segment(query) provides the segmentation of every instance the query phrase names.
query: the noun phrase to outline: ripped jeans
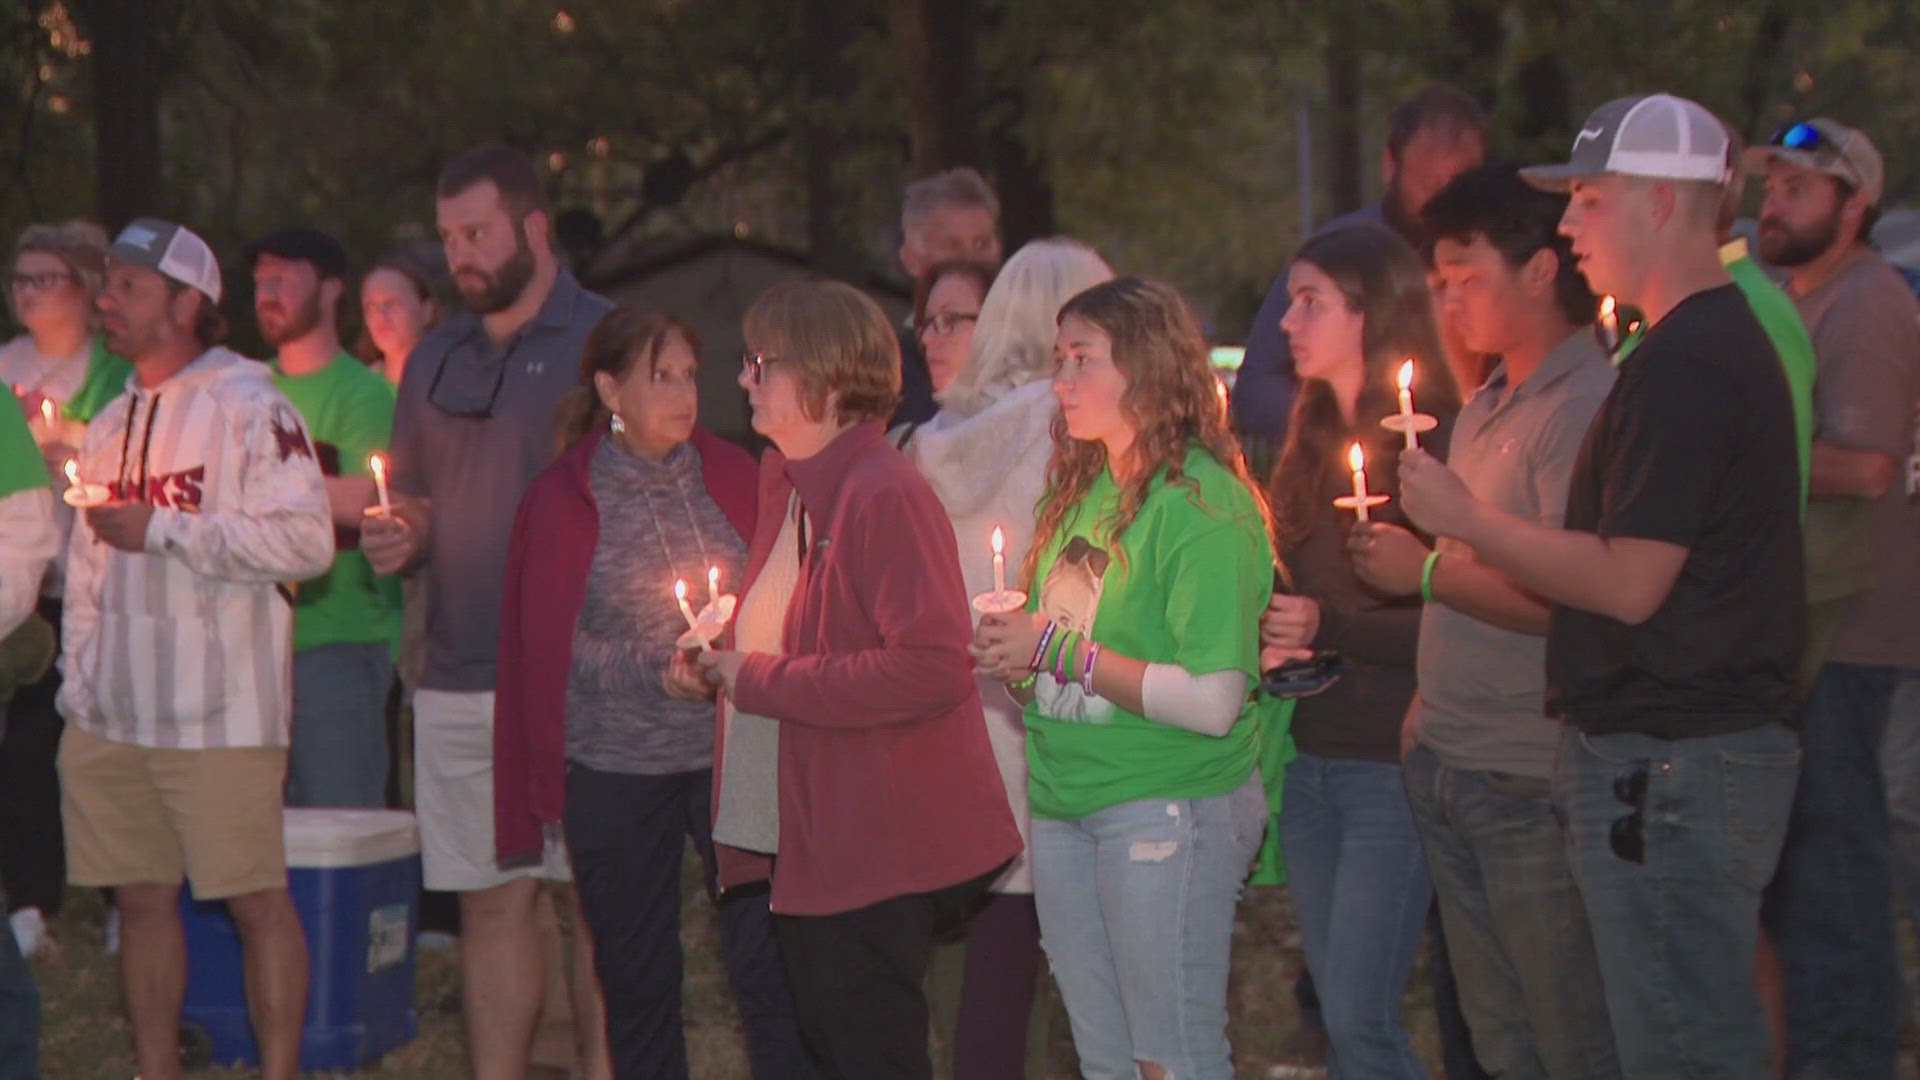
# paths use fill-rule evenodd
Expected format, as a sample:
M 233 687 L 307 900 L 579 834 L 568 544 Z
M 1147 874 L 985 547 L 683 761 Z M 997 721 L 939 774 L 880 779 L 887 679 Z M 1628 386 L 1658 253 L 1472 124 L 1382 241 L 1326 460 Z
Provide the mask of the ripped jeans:
M 1082 1076 L 1091 1080 L 1131 1080 L 1139 1075 L 1138 1062 L 1158 1064 L 1175 1080 L 1230 1080 L 1234 1076 L 1226 1033 L 1227 985 L 1235 907 L 1269 815 L 1258 771 L 1231 793 L 1201 800 L 1142 800 L 1115 805 L 1075 820 L 1034 818 L 1031 849 L 1042 942 L 1068 1012 Z

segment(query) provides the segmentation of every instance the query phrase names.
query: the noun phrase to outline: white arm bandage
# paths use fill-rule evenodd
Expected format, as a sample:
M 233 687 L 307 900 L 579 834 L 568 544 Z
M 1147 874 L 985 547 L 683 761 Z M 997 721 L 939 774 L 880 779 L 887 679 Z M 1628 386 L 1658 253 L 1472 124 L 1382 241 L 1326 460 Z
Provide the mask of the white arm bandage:
M 1248 678 L 1243 672 L 1227 669 L 1196 676 L 1175 664 L 1149 664 L 1143 674 L 1141 690 L 1144 715 L 1152 721 L 1215 737 L 1225 737 L 1239 718 L 1247 698 Z

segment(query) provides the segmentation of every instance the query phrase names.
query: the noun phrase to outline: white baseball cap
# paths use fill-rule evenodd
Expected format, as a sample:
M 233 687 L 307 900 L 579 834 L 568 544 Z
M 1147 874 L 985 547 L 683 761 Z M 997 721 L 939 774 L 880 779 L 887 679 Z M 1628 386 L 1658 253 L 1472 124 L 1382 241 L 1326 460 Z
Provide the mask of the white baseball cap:
M 222 280 L 219 265 L 210 246 L 200 237 L 185 227 L 156 218 L 139 218 L 127 225 L 108 249 L 108 255 L 113 259 L 150 268 L 182 284 L 199 290 L 217 304 L 222 297 Z
M 1534 186 L 1553 191 L 1565 191 L 1572 181 L 1614 174 L 1660 179 L 1724 183 L 1730 178 L 1727 131 L 1709 110 L 1690 100 L 1666 94 L 1618 98 L 1599 107 L 1590 115 L 1576 137 L 1567 164 L 1522 168 L 1521 175 Z

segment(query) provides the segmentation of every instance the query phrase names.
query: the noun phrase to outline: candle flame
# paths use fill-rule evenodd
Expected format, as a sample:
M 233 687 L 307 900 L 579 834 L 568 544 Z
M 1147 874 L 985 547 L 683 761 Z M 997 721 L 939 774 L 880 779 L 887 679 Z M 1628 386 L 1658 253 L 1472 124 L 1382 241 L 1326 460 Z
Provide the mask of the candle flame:
M 385 455 L 377 451 L 369 455 L 369 468 L 376 477 L 384 477 L 386 470 L 386 462 Z
M 69 458 L 64 465 L 64 472 L 68 480 L 70 486 L 79 486 L 80 482 L 77 461 L 78 460 Z
M 1615 298 L 1611 295 L 1606 295 L 1601 299 L 1599 307 L 1599 318 L 1603 321 L 1611 320 L 1615 316 L 1616 306 Z
M 1364 469 L 1365 463 L 1365 457 L 1361 444 L 1354 442 L 1350 447 L 1348 454 L 1348 460 L 1351 471 L 1358 473 Z
M 1412 359 L 1408 359 L 1400 367 L 1397 376 L 1397 384 L 1400 390 L 1409 390 L 1413 382 L 1414 370 L 1414 363 Z
M 710 566 L 707 575 L 710 594 L 717 598 L 718 594 L 718 587 L 721 574 L 719 567 L 715 566 Z
M 1005 539 L 1003 531 L 1001 527 L 997 526 L 993 529 L 991 536 L 991 542 L 992 550 L 995 555 L 1000 555 L 1004 553 Z
M 54 421 L 55 415 L 55 408 L 51 400 L 43 398 L 41 402 L 40 409 L 44 423 L 50 424 Z
M 687 592 L 687 587 L 684 579 L 676 579 L 673 589 L 676 599 L 682 601 L 686 600 Z

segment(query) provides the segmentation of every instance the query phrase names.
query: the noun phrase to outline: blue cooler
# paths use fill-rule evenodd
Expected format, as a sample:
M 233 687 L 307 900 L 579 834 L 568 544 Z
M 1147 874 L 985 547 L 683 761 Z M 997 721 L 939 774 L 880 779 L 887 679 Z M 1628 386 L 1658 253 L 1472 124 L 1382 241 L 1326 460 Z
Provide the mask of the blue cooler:
M 414 944 L 421 884 L 418 831 L 413 814 L 401 811 L 330 808 L 284 810 L 289 887 L 307 937 L 311 973 L 301 1058 L 302 1071 L 342 1071 L 363 1066 L 417 1035 Z M 196 901 L 182 890 L 189 977 L 183 1010 L 183 1044 L 195 1058 L 212 1049 L 208 1064 L 258 1066 L 259 1056 L 246 1006 L 240 939 L 223 901 Z

